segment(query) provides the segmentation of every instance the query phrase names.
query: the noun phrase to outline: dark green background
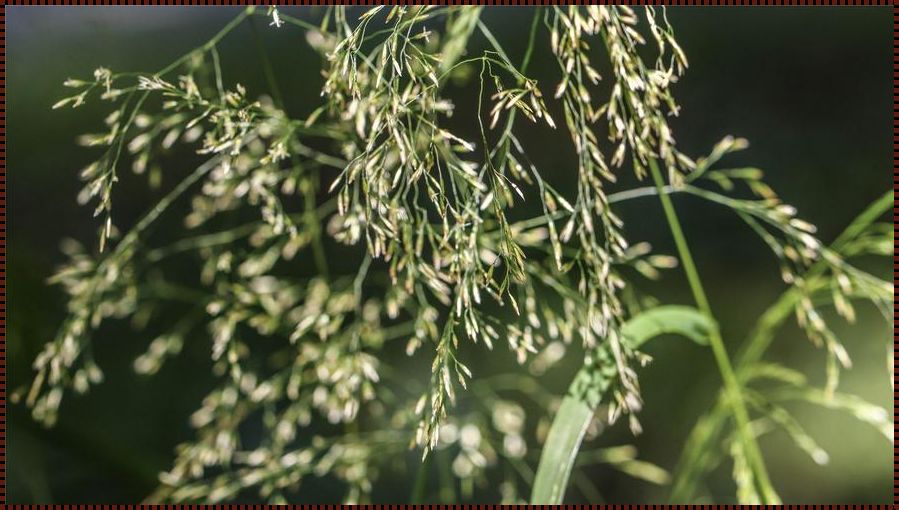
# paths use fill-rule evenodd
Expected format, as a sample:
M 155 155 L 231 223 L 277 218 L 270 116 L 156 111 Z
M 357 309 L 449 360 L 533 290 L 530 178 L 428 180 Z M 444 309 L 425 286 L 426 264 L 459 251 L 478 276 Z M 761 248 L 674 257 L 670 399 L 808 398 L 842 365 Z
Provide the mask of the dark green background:
M 730 161 L 764 168 L 772 186 L 829 240 L 862 209 L 891 186 L 891 74 L 892 14 L 889 8 L 671 8 L 668 15 L 690 60 L 689 72 L 674 89 L 684 112 L 674 123 L 679 145 L 688 154 L 701 155 L 726 133 L 749 138 L 752 147 Z M 86 77 L 100 64 L 116 71 L 153 71 L 203 42 L 239 11 L 233 8 L 55 7 L 9 7 L 7 12 L 8 204 L 9 382 L 12 389 L 30 381 L 30 363 L 42 344 L 51 339 L 65 309 L 61 290 L 44 283 L 63 258 L 57 246 L 64 236 L 92 242 L 96 227 L 87 208 L 77 207 L 78 172 L 96 153 L 75 145 L 75 135 L 96 130 L 107 106 L 51 111 L 49 107 L 67 92 L 61 84 L 66 77 Z M 202 337 L 152 379 L 134 377 L 129 364 L 155 332 L 133 333 L 125 324 L 103 327 L 96 340 L 108 381 L 86 397 L 66 398 L 58 427 L 48 431 L 34 424 L 23 406 L 10 405 L 8 416 L 8 502 L 135 502 L 154 488 L 156 474 L 170 465 L 175 445 L 191 436 L 185 419 L 213 383 L 207 373 L 208 345 Z M 831 453 L 831 465 L 818 468 L 779 432 L 761 442 L 774 481 L 786 502 L 888 502 L 892 493 L 892 449 L 873 429 L 833 412 L 801 407 L 796 410 L 812 435 Z M 750 231 L 726 211 L 680 196 L 676 201 L 731 352 L 760 312 L 782 289 L 772 257 Z M 709 352 L 680 342 L 662 342 L 649 348 L 656 361 L 642 373 L 644 434 L 633 441 L 621 425 L 604 435 L 596 445 L 637 444 L 643 457 L 671 469 L 693 420 L 708 407 L 721 384 Z M 317 106 L 321 63 L 306 45 L 301 31 L 286 26 L 278 31 L 259 23 L 292 115 L 303 116 Z M 884 352 L 889 329 L 867 308 L 856 326 L 840 330 L 857 366 L 843 377 L 843 388 L 892 409 Z M 227 82 L 244 82 L 253 96 L 265 89 L 250 30 L 244 25 L 220 46 Z M 649 240 L 660 252 L 673 253 L 657 200 L 642 200 L 621 207 L 630 240 Z M 640 483 L 602 466 L 588 472 L 610 502 L 661 502 L 667 491 Z M 485 20 L 516 61 L 521 56 L 531 11 L 527 8 L 489 8 Z M 564 134 L 530 130 L 521 136 L 538 167 L 561 171 L 574 165 Z M 822 380 L 824 356 L 790 326 L 775 344 L 771 357 L 807 370 L 814 380 Z M 159 194 L 146 190 L 140 178 L 119 187 L 115 198 L 117 219 L 123 225 L 148 207 Z M 545 37 L 536 50 L 532 73 L 549 92 L 558 79 Z M 676 271 L 657 284 L 645 287 L 668 301 L 689 303 L 686 284 Z M 389 480 L 375 488 L 375 502 L 401 502 L 408 491 L 402 480 Z M 333 485 L 306 484 L 300 497 L 313 501 L 336 498 Z M 726 468 L 712 478 L 712 494 L 727 502 L 733 491 Z M 461 110 L 474 106 L 473 88 L 459 87 L 448 90 Z M 168 161 L 164 172 L 181 173 L 195 158 Z M 546 385 L 560 392 L 571 372 L 556 372 Z M 318 17 L 315 10 L 296 8 L 285 11 L 300 17 Z M 871 269 L 887 278 L 892 270 L 884 260 Z

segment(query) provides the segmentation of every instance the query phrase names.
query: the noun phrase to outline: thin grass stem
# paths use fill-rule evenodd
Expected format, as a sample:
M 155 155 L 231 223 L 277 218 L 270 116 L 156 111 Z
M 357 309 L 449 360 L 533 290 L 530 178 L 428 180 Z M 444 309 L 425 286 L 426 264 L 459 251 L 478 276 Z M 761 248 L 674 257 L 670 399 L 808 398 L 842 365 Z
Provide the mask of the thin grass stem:
M 750 427 L 750 418 L 743 399 L 741 384 L 733 368 L 719 329 L 715 327 L 709 334 L 710 345 L 723 380 L 740 439 L 743 443 L 753 471 L 760 495 L 766 504 L 779 504 L 779 499 L 771 484 L 758 446 Z M 714 316 L 689 248 L 671 199 L 664 191 L 665 183 L 655 160 L 649 160 L 649 169 L 659 194 L 664 213 L 676 245 L 693 296 L 699 310 L 714 321 Z

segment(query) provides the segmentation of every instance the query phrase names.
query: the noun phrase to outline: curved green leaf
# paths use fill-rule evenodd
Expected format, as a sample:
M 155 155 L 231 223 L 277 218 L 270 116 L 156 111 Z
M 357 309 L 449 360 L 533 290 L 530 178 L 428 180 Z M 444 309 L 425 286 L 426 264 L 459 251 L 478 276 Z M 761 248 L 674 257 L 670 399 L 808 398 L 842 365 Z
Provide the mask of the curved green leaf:
M 713 321 L 693 307 L 676 305 L 665 305 L 641 313 L 624 324 L 621 331 L 629 347 L 636 349 L 653 337 L 664 334 L 675 334 L 683 336 L 701 345 L 708 345 L 708 332 L 716 326 Z
M 561 504 L 580 445 L 602 395 L 597 400 L 591 393 L 604 392 L 612 382 L 609 372 L 596 373 L 596 366 L 589 362 L 578 372 L 553 421 L 542 452 L 531 496 L 531 504 Z M 669 305 L 646 311 L 628 321 L 622 328 L 622 336 L 629 347 L 637 348 L 653 337 L 664 334 L 678 334 L 703 345 L 708 344 L 708 334 L 711 329 L 717 327 L 711 319 L 692 307 Z M 594 388 L 584 391 L 585 380 L 591 381 Z

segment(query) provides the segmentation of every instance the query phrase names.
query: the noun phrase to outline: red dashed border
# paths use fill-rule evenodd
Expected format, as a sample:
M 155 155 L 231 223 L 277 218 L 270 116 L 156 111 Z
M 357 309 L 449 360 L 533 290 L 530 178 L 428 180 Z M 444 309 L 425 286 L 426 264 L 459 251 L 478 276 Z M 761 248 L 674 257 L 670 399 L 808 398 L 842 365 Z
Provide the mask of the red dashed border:
M 5 76 L 6 39 L 5 22 L 5 0 L 0 0 L 0 33 L 2 37 L 0 44 L 0 500 L 5 506 L 6 498 L 6 416 L 7 397 L 6 384 L 6 248 L 6 99 Z
M 370 0 L 325 2 L 321 1 L 282 1 L 276 2 L 231 0 L 209 1 L 156 0 L 120 1 L 77 0 L 49 1 L 20 0 L 8 2 L 0 0 L 0 100 L 0 505 L 6 509 L 6 428 L 7 406 L 6 376 L 6 108 L 5 69 L 6 44 L 5 5 L 269 5 L 275 3 L 281 5 L 305 5 L 309 6 L 334 4 L 347 5 L 410 4 L 535 6 L 561 4 L 621 3 L 632 5 L 727 6 L 893 6 L 893 64 L 894 82 L 893 103 L 894 161 L 894 190 L 899 190 L 899 90 L 895 87 L 899 81 L 899 63 L 896 56 L 899 51 L 899 7 L 896 0 L 855 1 L 851 0 L 654 0 L 626 0 L 622 2 L 592 2 L 581 0 L 566 2 L 539 0 L 516 0 L 477 2 L 466 0 L 453 0 L 442 2 L 405 0 L 390 2 L 379 2 Z M 451 507 L 469 510 L 499 509 L 499 505 L 361 505 L 361 509 L 392 510 L 402 508 L 414 508 L 423 510 L 442 509 Z M 737 508 L 737 505 L 606 505 L 602 507 L 612 510 L 628 508 L 652 510 L 659 508 Z M 115 508 L 172 508 L 175 504 L 156 507 L 145 505 L 51 505 L 68 510 L 103 510 Z M 785 505 L 785 508 L 843 509 L 858 508 L 888 508 L 888 505 Z M 896 448 L 894 443 L 894 509 L 899 502 L 899 477 L 897 477 Z M 214 505 L 215 508 L 256 509 L 266 505 Z M 51 508 L 50 505 L 8 505 L 13 509 Z M 312 505 L 308 508 L 336 510 L 340 505 Z M 577 505 L 563 505 L 564 508 L 599 508 L 599 506 Z M 177 505 L 192 509 L 208 508 L 201 505 Z M 897 262 L 894 243 L 894 286 L 897 281 L 895 274 Z M 896 310 L 894 302 L 894 349 L 897 331 L 895 326 Z M 899 366 L 894 358 L 894 374 Z M 893 217 L 895 225 L 897 214 L 894 206 Z M 897 408 L 894 392 L 894 416 Z M 899 382 L 899 377 L 894 375 L 894 383 Z

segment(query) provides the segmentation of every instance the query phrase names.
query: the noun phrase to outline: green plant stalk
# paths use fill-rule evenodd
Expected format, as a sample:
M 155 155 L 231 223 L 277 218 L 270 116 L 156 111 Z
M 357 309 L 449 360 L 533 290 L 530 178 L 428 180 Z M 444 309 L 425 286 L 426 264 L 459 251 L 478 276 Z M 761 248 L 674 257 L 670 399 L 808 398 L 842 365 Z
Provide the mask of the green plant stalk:
M 221 161 L 219 157 L 214 157 L 200 165 L 190 174 L 186 177 L 141 218 L 122 240 L 116 248 L 116 253 L 122 250 L 130 244 L 135 242 L 140 234 L 144 231 L 181 195 L 191 186 L 218 165 Z
M 156 76 L 162 76 L 167 74 L 194 56 L 197 51 L 209 51 L 219 42 L 249 16 L 255 13 L 256 6 L 249 6 L 228 23 L 223 28 L 204 44 L 187 53 L 156 73 Z
M 685 501 L 691 498 L 697 481 L 709 459 L 709 445 L 713 444 L 720 434 L 726 419 L 724 395 L 722 395 L 711 410 L 695 425 L 686 442 L 669 500 L 673 502 Z M 791 315 L 802 294 L 794 287 L 790 287 L 761 315 L 737 358 L 737 377 L 743 383 L 747 370 L 760 360 L 773 340 L 776 331 Z M 875 221 L 893 207 L 894 193 L 891 189 L 874 202 L 852 221 L 829 247 L 837 253 L 849 242 L 854 239 Z M 822 261 L 818 261 L 806 273 L 805 278 L 811 287 L 827 266 Z
M 424 500 L 424 494 L 426 493 L 428 482 L 428 475 L 431 457 L 427 457 L 419 462 L 414 482 L 412 492 L 410 496 L 410 504 L 422 504 Z
M 760 495 L 766 504 L 778 504 L 780 501 L 771 483 L 762 459 L 761 453 L 751 429 L 749 415 L 743 399 L 741 385 L 731 363 L 719 329 L 715 328 L 709 335 L 710 345 L 723 380 L 724 385 L 733 414 L 739 436 L 744 444 L 749 462 L 753 470 Z M 668 194 L 664 193 L 665 184 L 656 161 L 651 159 L 648 164 L 655 185 L 658 190 L 664 213 L 676 245 L 692 293 L 697 306 L 709 319 L 714 320 L 713 314 L 672 202 Z
M 437 495 L 440 503 L 451 504 L 455 503 L 457 498 L 454 484 L 456 480 L 452 473 L 451 460 L 449 452 L 445 450 L 441 450 L 436 453 L 438 466 L 439 482 L 439 487 Z

